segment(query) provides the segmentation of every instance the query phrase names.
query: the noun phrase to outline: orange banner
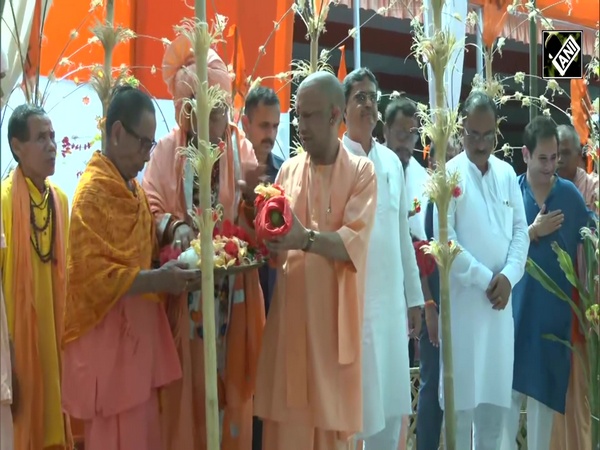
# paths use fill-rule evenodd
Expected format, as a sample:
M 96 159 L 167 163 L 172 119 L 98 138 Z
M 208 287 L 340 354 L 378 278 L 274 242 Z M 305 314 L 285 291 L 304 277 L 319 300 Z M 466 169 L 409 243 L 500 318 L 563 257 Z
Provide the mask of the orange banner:
M 341 52 L 340 63 L 338 69 L 338 79 L 342 84 L 347 74 L 347 70 L 345 52 L 345 45 L 342 45 L 338 48 Z M 341 139 L 346 130 L 345 122 L 342 122 L 339 132 L 339 138 Z

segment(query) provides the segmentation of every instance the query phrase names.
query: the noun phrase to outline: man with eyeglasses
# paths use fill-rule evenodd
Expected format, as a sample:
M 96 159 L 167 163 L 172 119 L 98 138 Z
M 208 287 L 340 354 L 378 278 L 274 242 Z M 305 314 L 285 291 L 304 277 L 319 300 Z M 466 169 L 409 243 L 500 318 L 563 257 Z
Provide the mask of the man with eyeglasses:
M 391 150 L 375 141 L 371 135 L 378 120 L 377 101 L 377 82 L 373 73 L 364 67 L 353 71 L 344 78 L 343 86 L 346 99 L 345 119 L 348 131 L 343 135 L 343 144 L 350 153 L 367 158 L 373 162 L 377 180 L 377 210 L 368 248 L 362 348 L 363 429 L 359 438 L 365 442 L 364 450 L 397 450 L 403 417 L 412 414 L 411 388 L 408 345 L 409 334 L 414 338 L 419 336 L 421 324 L 421 308 L 424 303 L 416 260 L 409 229 L 408 216 L 409 208 L 402 166 L 398 158 Z
M 155 220 L 161 247 L 174 245 L 186 250 L 198 234 L 188 212 L 199 205 L 198 180 L 191 162 L 178 150 L 197 139 L 191 122 L 196 117 L 184 101 L 196 95 L 196 62 L 189 39 L 181 34 L 167 48 L 163 61 L 163 76 L 174 99 L 178 127 L 157 144 L 145 173 L 143 182 Z M 217 356 L 223 421 L 222 446 L 224 450 L 249 450 L 252 444 L 253 380 L 265 319 L 265 307 L 259 281 L 258 270 L 215 281 L 215 298 L 219 300 L 217 311 Z M 203 357 L 204 353 L 200 292 L 175 296 L 166 304 L 183 369 L 183 378 L 164 389 L 162 399 L 162 418 L 167 450 L 195 450 L 206 447 L 204 376 Z M 210 49 L 207 60 L 198 63 L 207 64 L 208 85 L 218 87 L 227 94 L 227 103 L 218 105 L 209 114 L 209 138 L 212 145 L 224 144 L 224 153 L 213 167 L 211 185 L 212 206 L 223 205 L 223 219 L 232 223 L 241 223 L 254 213 L 254 189 L 266 168 L 258 165 L 252 146 L 239 129 L 229 121 L 229 106 L 232 88 L 231 79 L 226 65 L 215 51 Z
M 450 268 L 450 295 L 454 390 L 457 427 L 457 449 L 471 449 L 473 426 L 475 446 L 478 450 L 498 450 L 502 446 L 503 423 L 511 405 L 514 343 L 511 295 L 512 288 L 523 276 L 529 243 L 525 209 L 514 169 L 508 164 L 493 155 L 496 140 L 497 112 L 495 102 L 484 91 L 472 91 L 463 105 L 463 141 L 464 151 L 449 161 L 446 167 L 449 173 L 459 172 L 462 195 L 451 200 L 448 215 L 448 239 L 460 246 L 461 251 Z M 434 235 L 439 239 L 437 207 L 434 214 Z
M 419 125 L 416 104 L 405 96 L 393 101 L 387 106 L 384 116 L 384 129 L 385 145 L 396 153 L 402 163 L 406 185 L 406 195 L 411 205 L 416 198 L 420 204 L 426 204 L 425 191 L 429 176 L 425 168 L 413 156 L 415 146 L 419 137 L 418 129 Z M 411 234 L 420 240 L 426 240 L 425 225 L 425 212 L 417 212 L 411 208 L 409 214 L 409 223 Z

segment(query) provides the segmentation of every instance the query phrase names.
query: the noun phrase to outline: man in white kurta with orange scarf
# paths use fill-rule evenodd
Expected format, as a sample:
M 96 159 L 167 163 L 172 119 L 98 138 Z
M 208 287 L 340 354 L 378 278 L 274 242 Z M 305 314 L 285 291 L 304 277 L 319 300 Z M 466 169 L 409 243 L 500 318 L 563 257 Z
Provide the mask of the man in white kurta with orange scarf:
M 250 450 L 252 437 L 252 403 L 256 362 L 264 324 L 264 303 L 257 270 L 215 282 L 215 299 L 220 299 L 215 309 L 217 314 L 217 348 L 219 379 L 219 405 L 222 412 L 222 450 Z M 158 142 L 144 175 L 143 183 L 156 224 L 161 246 L 180 245 L 184 251 L 198 232 L 194 227 L 189 212 L 198 202 L 198 187 L 192 163 L 178 151 L 195 138 L 189 114 L 184 105 L 185 99 L 195 97 L 197 81 L 195 77 L 196 63 L 191 44 L 185 35 L 181 35 L 168 47 L 163 60 L 163 76 L 174 98 L 178 127 Z M 164 389 L 161 397 L 163 430 L 168 450 L 200 450 L 206 448 L 206 430 L 204 384 L 204 358 L 200 293 L 179 295 L 169 301 L 167 310 L 182 366 L 183 378 Z M 214 208 L 218 203 L 223 206 L 224 219 L 237 223 L 245 217 L 242 199 L 256 181 L 257 163 L 251 144 L 237 127 L 228 122 L 228 104 L 222 104 L 210 111 L 209 134 L 211 143 L 224 142 L 224 153 L 213 168 L 211 184 L 211 199 Z M 209 86 L 217 86 L 231 97 L 231 80 L 227 67 L 217 53 L 211 49 L 206 62 Z M 245 180 L 246 191 L 240 188 L 240 180 Z
M 407 322 L 413 336 L 419 336 L 421 321 L 421 307 L 424 303 L 417 264 L 408 223 L 408 204 L 404 174 L 399 158 L 388 148 L 375 142 L 371 134 L 377 122 L 377 84 L 374 76 L 367 68 L 352 71 L 345 79 L 343 84 L 346 101 L 345 115 L 347 131 L 343 138 L 343 142 L 349 152 L 358 156 L 367 156 L 373 163 L 378 183 L 377 211 L 369 245 L 366 274 L 365 314 L 363 326 L 363 381 L 363 429 L 360 437 L 365 442 L 365 450 L 397 450 L 403 416 L 412 414 Z
M 297 90 L 296 110 L 299 120 L 299 132 L 306 152 L 284 162 L 276 180 L 290 198 L 293 220 L 290 232 L 279 239 L 267 242 L 267 248 L 276 256 L 277 280 L 268 318 L 259 361 L 254 412 L 264 421 L 263 450 L 347 450 L 351 437 L 362 430 L 361 343 L 367 251 L 376 208 L 377 188 L 373 165 L 368 159 L 350 154 L 338 139 L 345 103 L 341 84 L 331 73 L 317 72 L 306 78 Z

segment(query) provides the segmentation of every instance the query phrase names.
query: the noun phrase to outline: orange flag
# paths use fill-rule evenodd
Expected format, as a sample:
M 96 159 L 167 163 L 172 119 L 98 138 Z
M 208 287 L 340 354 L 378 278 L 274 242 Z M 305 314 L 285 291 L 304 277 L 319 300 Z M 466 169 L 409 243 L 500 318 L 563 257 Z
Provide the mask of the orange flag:
M 42 15 L 43 4 L 42 0 L 36 0 L 34 10 L 31 32 L 29 40 L 27 52 L 25 58 L 23 69 L 23 85 L 27 84 L 28 88 L 37 85 L 37 79 L 39 75 L 42 37 Z M 30 98 L 29 101 L 35 101 L 35 98 Z M 31 92 L 31 95 L 36 94 Z
M 491 48 L 496 38 L 500 35 L 507 17 L 507 8 L 511 0 L 484 0 L 483 7 L 483 43 L 487 48 Z
M 343 45 L 339 47 L 341 54 L 340 62 L 339 66 L 338 71 L 337 77 L 338 75 L 338 80 L 342 83 L 347 75 L 347 71 L 345 53 L 345 46 Z M 339 132 L 339 138 L 341 139 L 346 130 L 345 122 L 342 122 Z
M 244 107 L 245 99 L 249 89 L 248 80 L 242 43 L 239 32 L 236 25 L 232 24 L 229 29 L 228 38 L 234 38 L 233 45 L 233 51 L 231 64 L 235 77 L 233 84 L 233 94 L 234 92 L 233 104 L 235 112 L 235 121 L 239 120 L 239 115 Z
M 587 88 L 584 79 L 572 79 L 570 84 L 571 110 L 573 125 L 579 136 L 581 144 L 587 144 L 589 137 L 589 129 L 588 122 L 590 119 L 591 104 Z

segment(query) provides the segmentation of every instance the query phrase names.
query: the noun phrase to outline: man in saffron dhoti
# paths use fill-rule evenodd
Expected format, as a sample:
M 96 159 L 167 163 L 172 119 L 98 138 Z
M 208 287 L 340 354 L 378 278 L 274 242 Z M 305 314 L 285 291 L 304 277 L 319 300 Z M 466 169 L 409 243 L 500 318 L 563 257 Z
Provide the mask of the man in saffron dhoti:
M 2 277 L 0 277 L 0 450 L 10 450 L 14 448 L 13 429 L 11 406 L 12 402 L 12 360 L 13 356 L 9 338 L 2 284 Z M 8 66 L 6 54 L 2 48 L 1 54 L 0 69 L 0 81 L 5 77 Z M 0 210 L 0 252 L 3 252 L 6 246 L 5 242 L 4 229 Z M 0 111 L 4 103 L 4 94 L 0 89 Z
M 590 448 L 591 442 L 591 418 L 588 400 L 588 380 L 585 370 L 588 358 L 584 335 L 581 331 L 580 325 L 573 312 L 571 338 L 575 350 L 571 357 L 571 370 L 568 387 L 564 415 L 556 413 L 554 417 L 551 445 L 551 450 L 574 450 Z M 557 129 L 559 138 L 558 175 L 563 178 L 574 183 L 582 195 L 588 209 L 598 213 L 597 205 L 599 185 L 598 175 L 594 173 L 589 174 L 579 165 L 583 158 L 579 135 L 572 125 L 559 125 Z M 585 274 L 585 260 L 583 256 L 583 252 L 581 244 L 578 248 L 576 265 L 581 275 Z M 573 289 L 573 299 L 580 305 L 578 290 Z M 579 278 L 584 279 L 585 275 Z
M 528 448 L 539 450 L 550 450 L 554 412 L 564 414 L 571 367 L 571 350 L 564 342 L 572 343 L 572 311 L 570 305 L 550 292 L 527 272 L 522 280 L 515 286 L 513 311 L 515 332 L 514 352 L 513 401 L 508 427 L 512 449 L 516 448 L 515 440 L 518 430 L 520 411 L 525 400 L 527 404 L 527 434 Z M 525 127 L 523 155 L 528 171 L 518 178 L 527 216 L 531 241 L 529 256 L 565 293 L 571 292 L 571 285 L 563 271 L 551 246 L 556 241 L 574 262 L 581 239 L 580 229 L 590 224 L 592 213 L 587 209 L 584 199 L 574 184 L 555 175 L 558 156 L 559 136 L 555 122 L 550 117 L 537 117 Z M 545 335 L 552 335 L 559 340 L 548 339 Z
M 215 290 L 217 333 L 220 406 L 223 412 L 222 431 L 222 448 L 228 450 L 245 450 L 251 448 L 252 434 L 252 405 L 256 364 L 264 323 L 264 303 L 257 270 L 216 281 Z M 172 42 L 166 52 L 163 62 L 163 76 L 174 98 L 178 127 L 160 141 L 153 153 L 144 175 L 143 183 L 156 224 L 161 246 L 180 245 L 185 249 L 198 232 L 195 228 L 188 211 L 198 205 L 199 191 L 192 162 L 179 152 L 178 148 L 186 146 L 195 139 L 189 113 L 184 105 L 185 99 L 194 97 L 197 85 L 195 61 L 189 40 L 182 35 Z M 163 427 L 168 450 L 201 450 L 206 448 L 205 391 L 200 292 L 183 294 L 169 302 L 167 310 L 183 370 L 183 378 L 164 390 L 161 398 Z M 237 127 L 229 123 L 228 103 L 214 107 L 210 114 L 209 134 L 212 144 L 225 143 L 223 154 L 212 170 L 212 206 L 223 205 L 223 219 L 235 223 L 246 216 L 241 197 L 252 195 L 258 176 L 248 177 L 249 173 L 256 174 L 257 163 L 252 146 Z M 219 86 L 230 98 L 231 80 L 226 66 L 216 52 L 210 49 L 207 62 L 209 86 Z M 246 180 L 244 192 L 240 189 L 241 180 Z
M 263 421 L 263 450 L 339 450 L 348 448 L 351 437 L 362 430 L 362 381 L 361 371 L 363 306 L 368 245 L 377 205 L 377 184 L 372 161 L 348 153 L 338 138 L 345 107 L 344 93 L 338 80 L 329 72 L 317 72 L 304 79 L 297 92 L 296 111 L 299 121 L 299 132 L 306 152 L 285 162 L 276 180 L 290 197 L 293 214 L 293 224 L 288 234 L 267 244 L 278 268 L 274 297 L 268 317 L 258 369 L 255 412 Z
M 68 251 L 68 292 L 65 319 L 63 397 L 65 410 L 85 423 L 85 450 L 104 450 L 108 449 L 163 450 L 159 414 L 158 390 L 181 377 L 181 369 L 160 293 L 176 294 L 189 289 L 199 289 L 201 273 L 197 270 L 187 270 L 173 260 L 154 270 L 153 261 L 158 256 L 154 221 L 145 195 L 135 178 L 148 160 L 153 147 L 156 125 L 154 105 L 151 98 L 137 89 L 128 86 L 117 88 L 108 109 L 105 125 L 106 141 L 104 151 L 94 153 L 81 178 L 74 196 L 70 228 L 70 243 Z
M 61 344 L 66 286 L 65 267 L 65 256 L 68 225 L 68 201 L 66 195 L 48 180 L 55 170 L 56 148 L 55 133 L 50 119 L 42 109 L 31 105 L 21 105 L 14 109 L 8 124 L 8 141 L 17 166 L 2 183 L 1 190 L 2 219 L 7 247 L 2 250 L 2 278 L 9 334 L 14 350 L 13 383 L 18 385 L 13 398 L 14 445 L 16 450 L 35 449 L 61 449 L 70 447 L 69 424 L 61 408 Z
M 497 112 L 495 103 L 484 91 L 473 91 L 466 100 L 463 107 L 464 120 L 463 137 L 464 151 L 449 161 L 446 167 L 449 173 L 459 172 L 461 196 L 451 199 L 448 215 L 448 239 L 460 247 L 461 251 L 453 262 L 450 271 L 450 295 L 454 389 L 457 428 L 456 449 L 470 449 L 473 437 L 476 450 L 497 450 L 501 448 L 504 421 L 511 405 L 512 384 L 513 346 L 514 339 L 511 295 L 512 289 L 523 276 L 529 243 L 524 206 L 514 170 L 509 164 L 495 157 L 493 153 L 496 137 Z M 434 214 L 435 236 L 439 239 L 437 208 Z
M 403 170 L 399 159 L 391 150 L 375 141 L 371 135 L 377 122 L 377 83 L 373 74 L 367 69 L 356 69 L 345 77 L 343 84 L 346 103 L 345 117 L 347 129 L 342 142 L 349 152 L 355 155 L 368 157 L 374 165 L 377 181 L 377 211 L 369 245 L 366 273 L 366 291 L 362 342 L 363 352 L 362 370 L 363 410 L 363 428 L 360 437 L 365 443 L 365 450 L 397 450 L 401 431 L 402 417 L 412 413 L 411 389 L 408 346 L 409 330 L 416 337 L 420 333 L 421 319 L 421 308 L 424 302 L 416 260 L 408 224 L 408 204 Z

